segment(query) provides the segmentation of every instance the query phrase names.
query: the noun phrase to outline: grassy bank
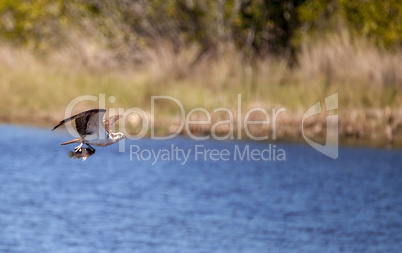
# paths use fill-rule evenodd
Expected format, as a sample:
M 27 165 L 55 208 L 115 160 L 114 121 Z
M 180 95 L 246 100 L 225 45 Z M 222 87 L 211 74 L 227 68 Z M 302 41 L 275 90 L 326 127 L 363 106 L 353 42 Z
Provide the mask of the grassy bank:
M 344 142 L 369 143 L 386 143 L 386 127 L 391 126 L 394 142 L 399 143 L 401 139 L 402 111 L 402 97 L 400 93 L 402 81 L 402 72 L 398 63 L 402 62 L 402 52 L 390 52 L 379 49 L 364 40 L 353 40 L 346 34 L 328 35 L 315 43 L 305 43 L 298 56 L 299 66 L 289 67 L 286 57 L 248 60 L 234 50 L 229 50 L 220 57 L 206 54 L 199 57 L 199 49 L 194 46 L 177 52 L 167 44 L 162 44 L 151 50 L 143 52 L 141 64 L 127 64 L 123 66 L 112 64 L 106 52 L 89 47 L 72 48 L 50 53 L 44 57 L 28 51 L 4 45 L 0 46 L 0 91 L 3 95 L 0 101 L 0 121 L 5 122 L 14 122 L 31 124 L 52 125 L 63 117 L 66 106 L 75 98 L 82 95 L 94 95 L 105 94 L 107 108 L 126 108 L 139 107 L 149 113 L 151 104 L 150 96 L 163 95 L 175 97 L 181 102 L 187 112 L 196 107 L 203 107 L 212 113 L 214 109 L 222 107 L 230 108 L 236 115 L 238 104 L 238 94 L 241 94 L 241 104 L 243 115 L 249 109 L 255 107 L 263 107 L 269 112 L 274 108 L 286 107 L 286 113 L 278 119 L 281 128 L 278 132 L 278 139 L 300 139 L 300 124 L 303 113 L 311 106 L 331 94 L 339 92 L 339 113 L 341 138 Z M 167 133 L 177 120 L 178 110 L 176 103 L 157 104 L 157 115 L 156 124 L 161 133 Z M 313 119 L 311 126 L 311 132 L 321 137 L 325 136 L 325 115 Z M 78 112 L 90 107 L 99 107 L 98 102 L 79 102 L 73 112 Z M 226 116 L 217 112 L 211 121 L 218 121 Z M 115 100 L 108 101 L 109 96 L 114 96 Z M 208 129 L 201 131 L 208 134 Z M 203 115 L 195 114 L 196 118 Z M 257 118 L 262 116 L 255 113 Z M 195 132 L 200 130 L 194 127 Z

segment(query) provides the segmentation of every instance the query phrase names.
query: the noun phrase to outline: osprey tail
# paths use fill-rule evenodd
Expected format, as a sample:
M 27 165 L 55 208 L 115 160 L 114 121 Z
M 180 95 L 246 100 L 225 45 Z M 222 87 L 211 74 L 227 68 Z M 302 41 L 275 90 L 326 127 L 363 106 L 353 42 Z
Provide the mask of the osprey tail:
M 73 143 L 81 143 L 82 141 L 83 140 L 79 137 L 74 139 L 73 139 L 69 141 L 62 143 L 59 144 L 61 145 L 65 145 Z

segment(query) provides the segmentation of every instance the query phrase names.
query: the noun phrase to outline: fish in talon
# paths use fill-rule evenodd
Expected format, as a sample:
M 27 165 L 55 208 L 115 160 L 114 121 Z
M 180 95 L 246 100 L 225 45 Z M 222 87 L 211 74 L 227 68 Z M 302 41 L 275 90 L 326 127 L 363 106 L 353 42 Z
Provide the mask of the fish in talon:
M 93 155 L 95 153 L 95 149 L 91 148 L 80 148 L 82 149 L 74 152 L 70 150 L 68 152 L 68 157 L 70 158 L 77 159 L 82 158 L 84 162 L 88 157 L 89 157 Z

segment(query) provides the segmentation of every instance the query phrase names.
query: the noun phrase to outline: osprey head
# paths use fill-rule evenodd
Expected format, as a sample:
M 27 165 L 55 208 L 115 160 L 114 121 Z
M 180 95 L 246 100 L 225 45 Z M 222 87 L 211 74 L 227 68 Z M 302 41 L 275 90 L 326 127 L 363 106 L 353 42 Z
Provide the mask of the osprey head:
M 123 133 L 119 132 L 115 133 L 111 133 L 110 136 L 113 141 L 113 142 L 117 142 L 125 138 L 125 135 Z
M 123 133 L 119 132 L 116 133 L 116 138 L 117 140 L 115 141 L 119 141 L 125 138 L 125 135 Z

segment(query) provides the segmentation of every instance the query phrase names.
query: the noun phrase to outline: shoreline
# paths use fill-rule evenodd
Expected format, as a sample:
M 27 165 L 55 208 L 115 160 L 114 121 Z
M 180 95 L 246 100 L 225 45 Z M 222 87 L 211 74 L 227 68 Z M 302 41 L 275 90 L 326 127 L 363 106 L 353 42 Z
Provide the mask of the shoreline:
M 345 147 L 390 148 L 402 148 L 402 110 L 394 111 L 390 114 L 387 110 L 354 110 L 351 112 L 339 112 L 338 133 L 339 145 Z M 271 138 L 272 127 L 268 125 L 250 125 L 249 133 L 256 137 L 267 136 L 268 138 L 264 140 L 258 140 L 258 142 L 283 143 L 303 143 L 307 144 L 301 133 L 301 121 L 302 115 L 299 113 L 288 113 L 277 118 L 276 139 Z M 50 128 L 62 119 L 59 115 L 42 113 L 21 113 L 6 115 L 0 115 L 0 124 L 29 126 L 36 127 L 48 127 Z M 326 129 L 326 121 L 325 116 L 320 116 L 305 120 L 304 131 L 307 137 L 322 145 L 325 145 Z M 211 135 L 212 126 L 218 121 L 223 119 L 213 119 L 210 125 L 195 123 L 203 119 L 192 119 L 193 124 L 189 124 L 189 134 L 184 127 L 178 133 L 178 135 L 190 138 L 193 136 L 210 136 L 209 139 L 214 139 Z M 177 118 L 174 116 L 164 116 L 155 123 L 155 136 L 168 136 L 176 133 L 178 129 Z M 238 140 L 253 141 L 245 132 L 241 127 L 241 139 L 237 138 L 237 122 L 233 122 L 235 123 L 231 133 L 227 124 L 220 124 L 220 128 L 214 129 L 217 136 L 226 137 L 224 141 L 234 141 Z M 129 116 L 125 118 L 125 133 L 134 136 L 139 133 L 138 126 L 134 126 Z M 142 138 L 150 138 L 150 129 L 148 129 L 146 135 Z M 252 120 L 263 120 L 256 115 Z M 116 131 L 120 128 L 116 125 Z

